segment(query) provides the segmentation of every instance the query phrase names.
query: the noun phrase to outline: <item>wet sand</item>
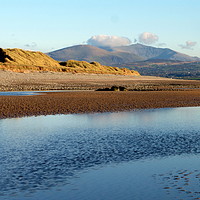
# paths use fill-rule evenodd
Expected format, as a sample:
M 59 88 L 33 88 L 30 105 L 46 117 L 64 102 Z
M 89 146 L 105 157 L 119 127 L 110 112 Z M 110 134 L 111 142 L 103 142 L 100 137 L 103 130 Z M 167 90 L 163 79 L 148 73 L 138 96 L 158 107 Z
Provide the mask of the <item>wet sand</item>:
M 109 112 L 126 111 L 137 109 L 159 108 L 172 107 L 183 107 L 200 106 L 200 90 L 185 90 L 181 91 L 138 91 L 116 92 L 106 91 L 108 92 L 96 91 L 86 91 L 58 92 L 54 93 L 54 92 L 45 93 L 41 95 L 29 96 L 0 96 L 0 118 L 12 118 L 28 116 L 50 115 L 59 114 L 82 113 Z
M 80 74 L 48 72 L 43 72 L 19 73 L 0 70 L 0 91 L 30 91 L 35 90 L 39 91 L 48 90 L 68 90 L 73 92 L 50 92 L 35 96 L 0 96 L 0 118 L 6 118 L 32 116 L 58 114 L 81 113 L 106 112 L 126 111 L 130 110 L 139 109 L 175 107 L 200 106 L 200 89 L 194 89 L 195 88 L 200 88 L 200 81 L 192 81 L 176 80 L 157 77 L 135 76 L 113 75 L 91 74 Z M 122 92 L 100 91 L 95 91 L 95 90 L 114 86 L 122 86 L 131 91 Z M 191 90 L 185 90 L 185 88 L 194 88 Z M 76 91 L 73 90 L 86 90 L 87 91 Z

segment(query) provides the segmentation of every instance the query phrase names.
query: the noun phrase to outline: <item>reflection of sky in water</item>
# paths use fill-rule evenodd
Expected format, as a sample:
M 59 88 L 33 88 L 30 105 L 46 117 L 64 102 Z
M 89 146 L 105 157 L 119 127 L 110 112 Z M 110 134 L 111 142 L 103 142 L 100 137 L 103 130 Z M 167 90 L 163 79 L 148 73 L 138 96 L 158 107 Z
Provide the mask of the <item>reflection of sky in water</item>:
M 41 93 L 56 92 L 70 92 L 68 91 L 73 92 L 69 90 L 49 90 L 45 91 L 45 90 L 43 91 L 7 91 L 9 92 L 5 91 L 5 92 L 0 91 L 0 96 L 21 96 L 36 95 L 40 95 Z
M 39 93 L 32 91 L 26 91 L 28 92 L 20 91 L 16 91 L 14 92 L 0 92 L 0 96 L 21 96 L 34 95 L 38 95 Z
M 146 168 L 142 169 L 142 164 L 147 159 L 151 159 L 155 162 L 156 160 L 175 156 L 174 163 L 179 162 L 179 155 L 195 155 L 200 153 L 200 108 L 178 108 L 176 109 L 160 109 L 128 112 L 93 114 L 81 114 L 33 117 L 0 120 L 0 159 L 1 163 L 0 168 L 0 193 L 4 198 L 8 195 L 32 193 L 36 196 L 40 194 L 45 195 L 42 191 L 45 190 L 53 198 L 51 191 L 62 196 L 64 193 L 55 192 L 54 189 L 59 186 L 62 187 L 66 184 L 74 181 L 78 185 L 80 192 L 82 187 L 90 183 L 90 178 L 85 180 L 85 184 L 81 183 L 82 179 L 73 179 L 81 172 L 91 169 L 104 166 L 115 165 L 123 171 L 126 167 L 125 163 L 132 162 L 133 168 L 136 171 L 145 172 Z M 88 171 L 86 176 L 101 174 L 101 170 L 94 170 L 97 172 Z M 162 170 L 166 168 L 167 163 L 172 166 L 169 161 L 163 164 L 163 160 L 159 166 Z M 140 174 L 135 184 L 142 184 L 140 181 L 144 180 Z M 154 172 L 153 162 L 149 162 L 149 169 Z M 69 195 L 74 195 L 74 193 L 67 190 Z M 70 184 L 69 188 L 73 189 L 73 185 Z M 77 199 L 82 197 L 76 197 L 70 199 Z M 120 167 L 123 162 L 125 167 Z M 18 199 L 18 197 L 12 197 L 12 199 Z M 137 169 L 133 167 L 138 165 Z M 26 199 L 21 196 L 20 199 Z M 96 199 L 93 195 L 91 198 Z M 105 178 L 105 175 L 100 176 Z M 162 189 L 160 196 L 163 192 Z

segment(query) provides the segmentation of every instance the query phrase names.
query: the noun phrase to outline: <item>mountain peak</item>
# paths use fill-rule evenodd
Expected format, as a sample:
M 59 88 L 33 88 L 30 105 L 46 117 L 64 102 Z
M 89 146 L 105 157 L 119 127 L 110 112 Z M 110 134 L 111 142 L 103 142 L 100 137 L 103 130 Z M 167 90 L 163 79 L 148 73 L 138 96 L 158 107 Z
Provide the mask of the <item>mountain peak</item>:
M 158 48 L 137 43 L 138 44 L 133 44 L 128 46 L 112 47 L 107 48 L 103 47 L 97 47 L 89 45 L 77 45 L 65 48 L 51 52 L 48 53 L 48 55 L 56 60 L 60 61 L 75 60 L 86 61 L 90 62 L 95 61 L 99 62 L 104 65 L 113 65 L 130 63 L 152 59 L 176 60 L 183 61 L 200 61 L 200 58 L 196 57 L 192 57 L 172 50 L 168 48 Z

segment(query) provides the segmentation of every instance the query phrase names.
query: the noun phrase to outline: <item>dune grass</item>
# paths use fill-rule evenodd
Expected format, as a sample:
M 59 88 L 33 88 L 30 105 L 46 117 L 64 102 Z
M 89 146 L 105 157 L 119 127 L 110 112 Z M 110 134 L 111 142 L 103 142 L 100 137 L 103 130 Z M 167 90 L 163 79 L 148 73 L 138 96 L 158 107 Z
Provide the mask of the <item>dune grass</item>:
M 30 51 L 26 51 L 21 49 L 0 49 L 0 69 L 5 70 L 9 70 L 9 71 L 26 73 L 36 71 L 43 72 L 48 71 L 55 72 L 59 72 L 82 73 L 105 74 L 128 75 L 133 75 L 137 76 L 140 75 L 137 71 L 126 69 L 128 68 L 123 68 L 113 67 L 101 65 L 101 64 L 97 62 L 93 62 L 89 63 L 85 61 L 67 60 L 69 61 L 63 62 L 59 62 L 53 59 L 47 55 L 41 52 Z

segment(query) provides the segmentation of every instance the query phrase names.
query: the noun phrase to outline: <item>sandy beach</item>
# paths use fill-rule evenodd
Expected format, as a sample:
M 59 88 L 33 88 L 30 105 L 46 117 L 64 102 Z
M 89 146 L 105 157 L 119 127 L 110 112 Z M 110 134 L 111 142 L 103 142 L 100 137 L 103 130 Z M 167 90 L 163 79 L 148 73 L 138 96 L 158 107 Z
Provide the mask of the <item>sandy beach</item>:
M 39 72 L 19 73 L 7 71 L 0 70 L 0 91 L 15 91 L 50 90 L 95 90 L 100 88 L 111 87 L 114 85 L 119 86 L 123 86 L 131 90 L 167 90 L 181 88 L 179 87 L 186 88 L 186 87 L 193 88 L 200 88 L 200 81 L 191 81 L 175 80 L 166 78 L 149 76 L 134 76 L 122 75 L 100 74 L 85 74 L 77 73 L 77 74 L 57 72 Z
M 66 92 L 50 92 L 32 96 L 0 96 L 0 118 L 7 118 L 44 115 L 58 114 L 81 113 L 106 112 L 110 112 L 125 111 L 137 109 L 159 108 L 170 107 L 181 107 L 200 106 L 200 81 L 194 81 L 174 80 L 165 78 L 151 77 L 144 77 L 140 76 L 136 77 L 130 76 L 108 75 L 86 74 L 53 73 L 49 72 L 45 73 L 33 72 L 35 73 L 19 73 L 0 71 L 0 91 L 7 91 L 46 90 L 70 90 Z M 96 89 L 110 87 L 114 85 L 123 86 L 132 91 L 115 92 L 107 91 L 95 91 Z M 77 90 L 85 90 L 83 91 L 75 91 Z
M 125 75 L 98 74 L 81 74 L 77 73 L 77 74 L 57 72 L 42 72 L 20 73 L 12 72 L 8 71 L 4 71 L 0 70 L 0 91 L 14 91 L 37 90 L 93 90 L 104 87 L 108 87 L 114 85 L 122 85 L 130 88 L 139 81 L 152 81 L 156 80 L 157 81 L 162 80 L 164 81 L 169 79 L 154 77 L 131 76 Z

